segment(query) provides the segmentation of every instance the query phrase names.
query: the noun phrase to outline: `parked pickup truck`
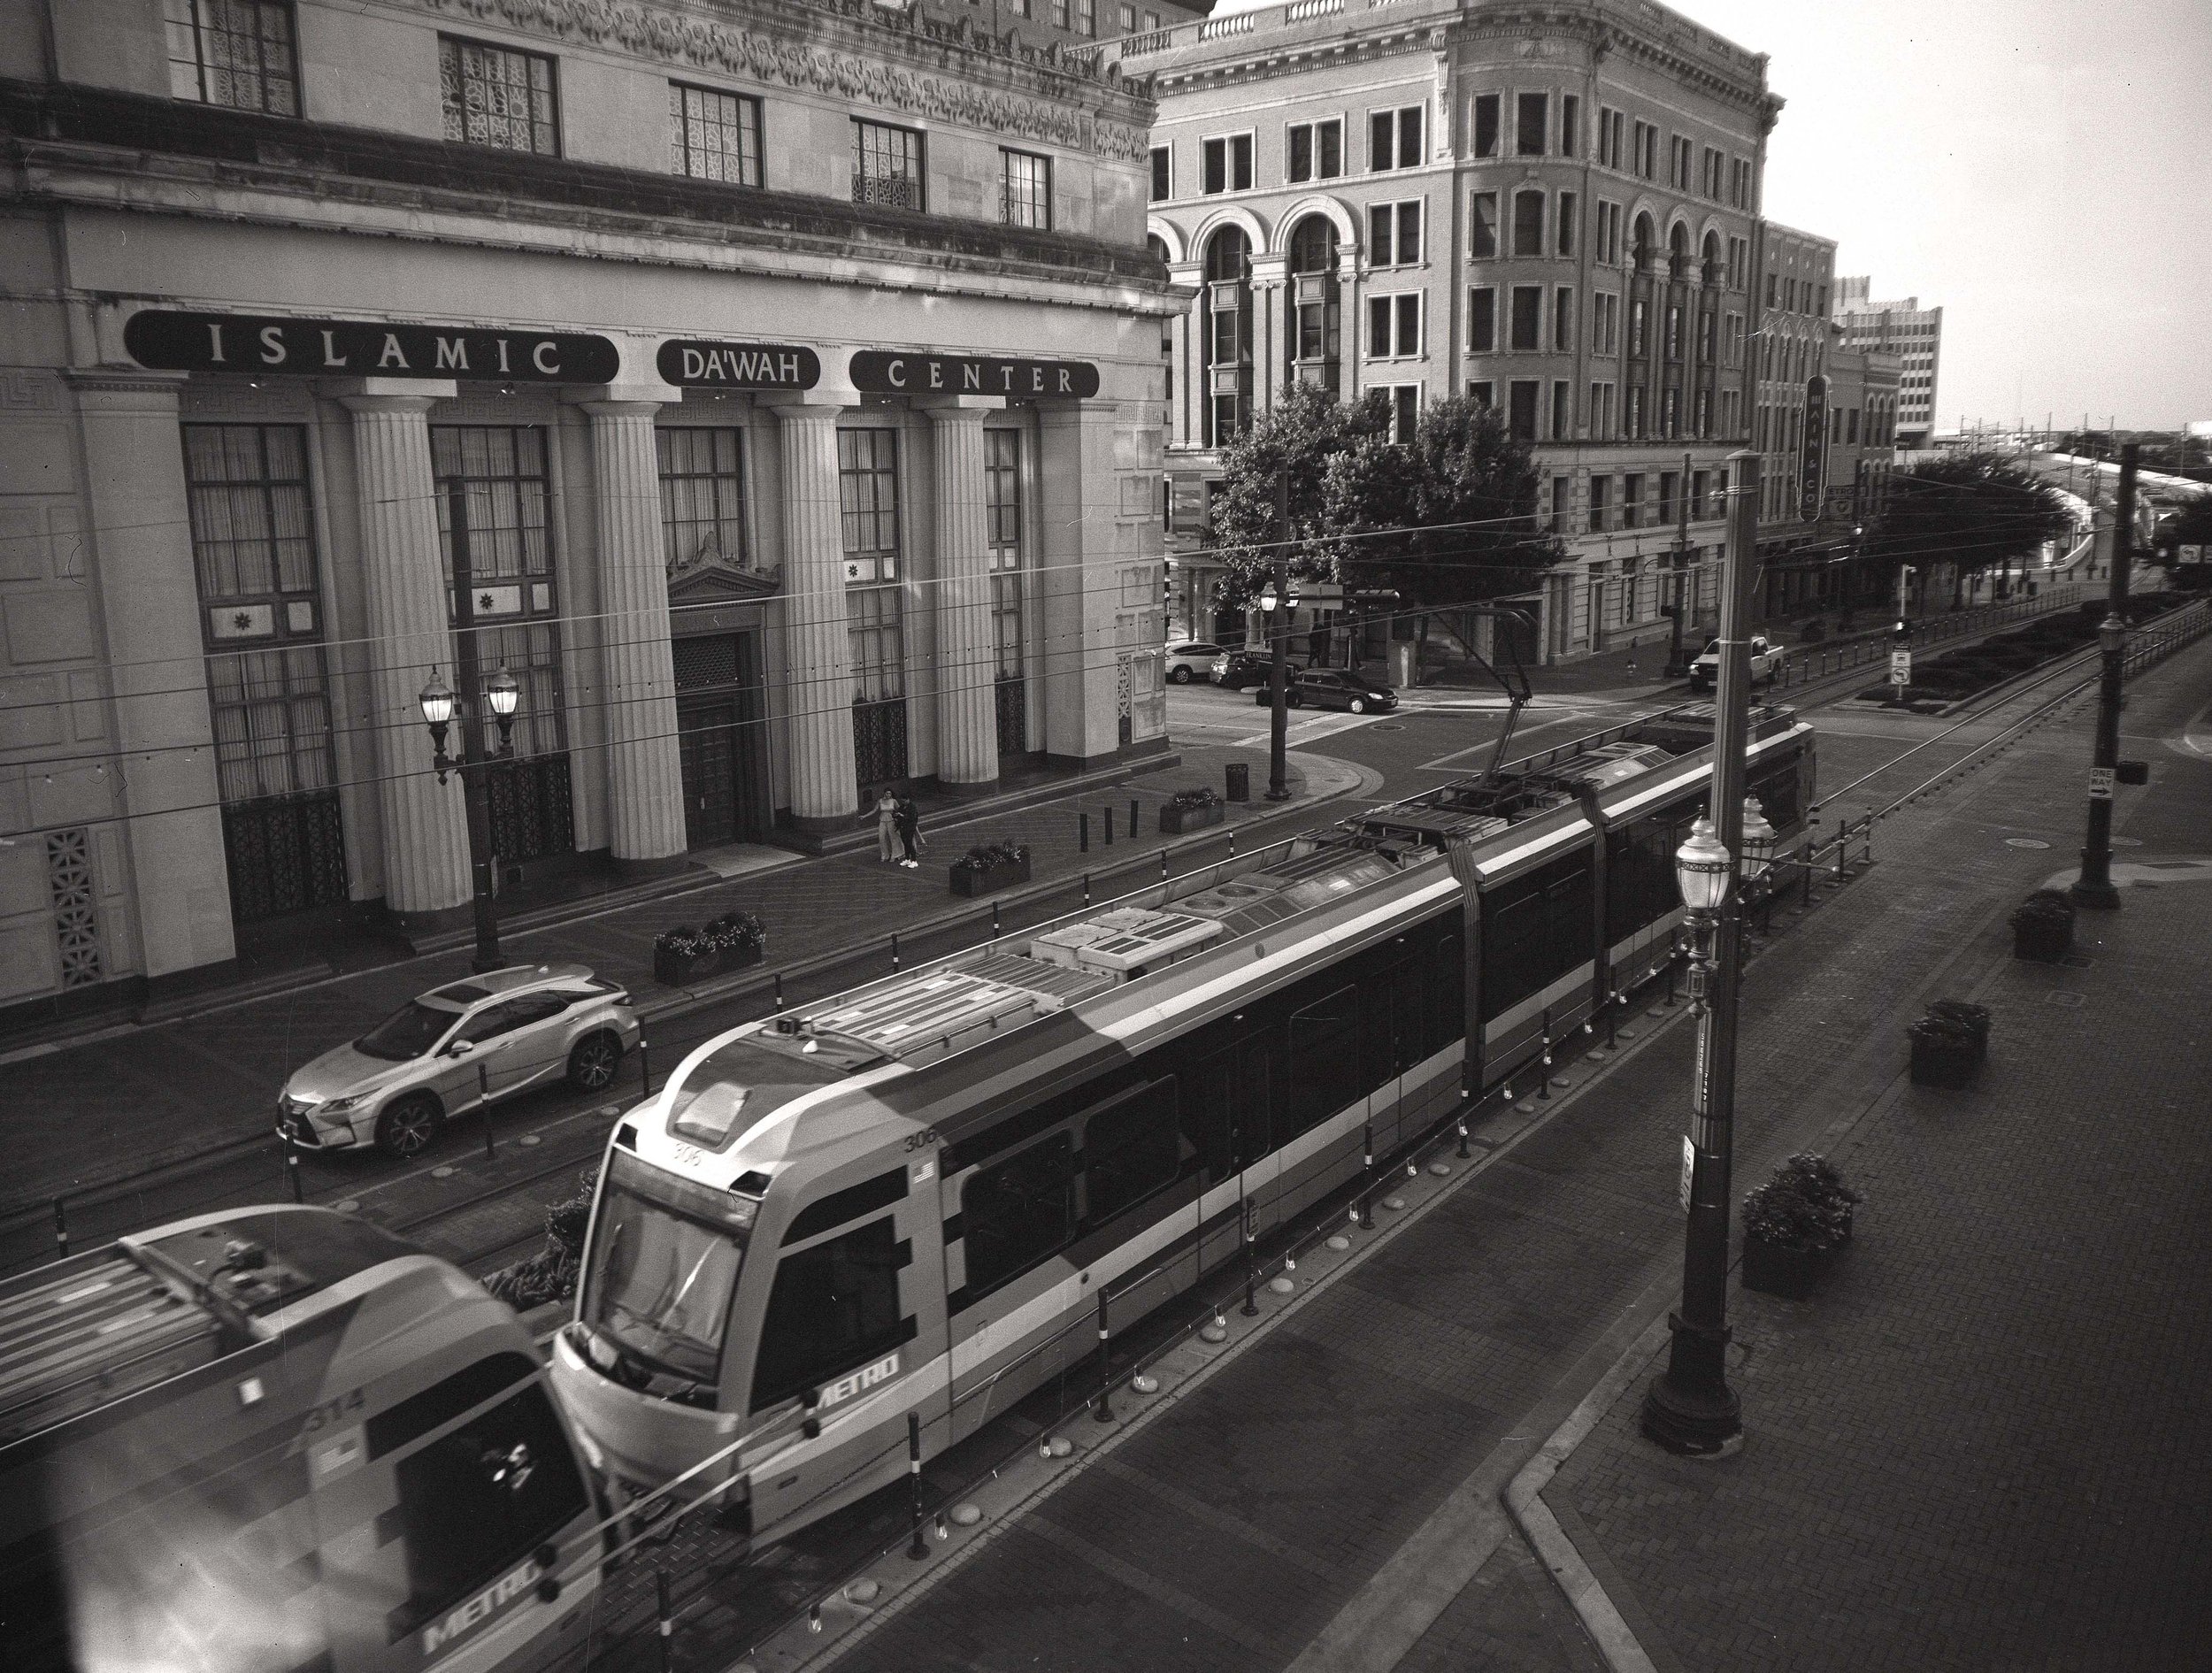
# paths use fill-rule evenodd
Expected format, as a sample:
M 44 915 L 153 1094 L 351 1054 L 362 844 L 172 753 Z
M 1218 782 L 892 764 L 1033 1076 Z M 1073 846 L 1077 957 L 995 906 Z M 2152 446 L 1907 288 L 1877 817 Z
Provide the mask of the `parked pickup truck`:
M 1749 641 L 1749 682 L 1754 687 L 1763 683 L 1771 684 L 1778 678 L 1786 654 L 1784 648 L 1763 636 L 1754 636 Z M 1718 665 L 1718 640 L 1709 640 L 1701 654 L 1692 663 L 1689 685 L 1694 692 L 1711 691 L 1716 687 Z

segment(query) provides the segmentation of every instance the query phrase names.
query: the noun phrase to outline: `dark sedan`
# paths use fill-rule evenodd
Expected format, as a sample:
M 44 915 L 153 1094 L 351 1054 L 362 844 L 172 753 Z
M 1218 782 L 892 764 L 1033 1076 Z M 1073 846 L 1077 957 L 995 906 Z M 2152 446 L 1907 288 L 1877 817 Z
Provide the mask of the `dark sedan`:
M 1386 712 L 1395 709 L 1398 702 L 1394 690 L 1356 673 L 1340 670 L 1305 670 L 1294 674 L 1286 698 L 1289 706 L 1344 710 L 1355 714 Z M 1271 695 L 1264 687 L 1257 693 L 1256 702 L 1266 705 Z
M 1256 685 L 1264 686 L 1270 678 L 1270 660 L 1265 655 L 1239 650 L 1224 653 L 1214 661 L 1210 677 L 1214 683 L 1226 689 L 1235 690 Z

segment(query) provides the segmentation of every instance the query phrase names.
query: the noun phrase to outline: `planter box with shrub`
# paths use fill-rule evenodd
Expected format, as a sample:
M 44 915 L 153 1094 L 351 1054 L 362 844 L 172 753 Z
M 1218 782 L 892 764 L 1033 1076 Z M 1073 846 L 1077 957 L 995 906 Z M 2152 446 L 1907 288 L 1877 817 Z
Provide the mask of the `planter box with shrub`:
M 992 844 L 975 847 L 949 867 L 950 886 L 955 894 L 972 898 L 1028 882 L 1031 879 L 1031 863 L 1029 848 L 1023 845 Z
M 1910 1025 L 1910 1079 L 1914 1085 L 1957 1090 L 1966 1088 L 1973 1079 L 1981 1060 L 1975 1036 L 1966 1025 L 1941 1017 L 1930 1016 Z
M 662 932 L 654 939 L 653 963 L 655 978 L 665 986 L 681 986 L 760 963 L 764 951 L 765 932 L 758 918 L 749 912 L 733 912 L 718 917 L 695 930 L 687 926 Z
M 1778 1167 L 1768 1182 L 1746 1193 L 1742 1205 L 1745 1241 L 1741 1283 L 1747 1288 L 1798 1301 L 1809 1296 L 1827 1256 L 1851 1239 L 1855 1206 L 1864 1200 L 1823 1156 L 1809 1153 L 1793 1155 Z
M 2012 912 L 2009 922 L 2015 936 L 2015 957 L 2048 963 L 2059 962 L 2070 951 L 2075 912 L 2074 902 L 2062 890 L 2046 889 L 2034 891 Z
M 1225 819 L 1225 806 L 1209 787 L 1179 791 L 1159 810 L 1159 829 L 1162 835 L 1179 835 L 1220 824 Z

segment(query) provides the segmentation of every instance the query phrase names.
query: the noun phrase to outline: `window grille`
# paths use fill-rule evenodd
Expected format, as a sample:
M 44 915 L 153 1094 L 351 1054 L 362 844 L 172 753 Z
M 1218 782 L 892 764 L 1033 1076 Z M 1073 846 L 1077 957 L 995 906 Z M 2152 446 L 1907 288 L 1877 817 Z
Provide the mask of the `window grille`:
M 448 140 L 548 156 L 559 154 L 557 112 L 553 60 L 548 57 L 441 35 L 439 38 L 444 137 Z
M 285 116 L 300 115 L 293 8 L 288 0 L 165 0 L 165 20 L 172 94 L 177 98 L 225 107 Z
M 733 427 L 667 427 L 656 430 L 666 568 L 672 573 L 716 558 L 740 568 L 749 565 L 742 470 L 742 432 Z
M 882 205 L 918 211 L 925 208 L 923 135 L 913 130 L 856 119 L 853 201 L 857 203 Z
M 1007 225 L 1048 229 L 1051 225 L 1051 161 L 1047 157 L 1010 150 L 1002 150 L 1001 219 Z
M 759 102 L 752 98 L 674 82 L 669 83 L 672 172 L 680 175 L 755 187 L 761 185 L 761 120 Z

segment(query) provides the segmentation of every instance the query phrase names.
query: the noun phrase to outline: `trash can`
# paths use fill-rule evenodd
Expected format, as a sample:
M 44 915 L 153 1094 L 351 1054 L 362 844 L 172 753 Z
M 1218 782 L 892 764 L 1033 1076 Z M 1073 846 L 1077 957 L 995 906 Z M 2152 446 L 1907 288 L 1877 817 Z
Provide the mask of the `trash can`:
M 1936 1001 L 1930 1006 L 1928 1014 L 1930 1017 L 1958 1024 L 1967 1031 L 1972 1040 L 1977 1064 L 1985 1061 L 1993 1014 L 1988 1008 L 1970 1002 L 1947 999 Z
M 1249 763 L 1233 762 L 1225 764 L 1225 800 L 1230 802 L 1249 802 Z

